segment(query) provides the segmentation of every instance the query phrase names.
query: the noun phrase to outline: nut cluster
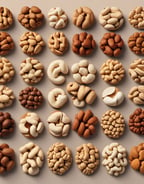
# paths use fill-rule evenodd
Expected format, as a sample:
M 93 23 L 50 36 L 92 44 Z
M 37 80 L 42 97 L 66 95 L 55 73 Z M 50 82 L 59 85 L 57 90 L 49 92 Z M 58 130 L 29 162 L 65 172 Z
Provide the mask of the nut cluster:
M 121 114 L 121 113 L 118 112 L 113 110 L 109 110 L 105 112 L 102 117 L 101 124 L 102 129 L 103 127 L 104 134 L 111 138 L 118 138 L 122 135 L 123 135 L 125 127 L 125 123 L 124 118 Z
M 40 169 L 43 165 L 44 159 L 44 154 L 40 147 L 32 142 L 30 142 L 26 144 L 21 147 L 20 148 L 19 150 L 20 154 L 19 156 L 20 160 L 20 164 L 22 168 L 23 172 L 29 175 L 35 175 L 39 174 L 40 170 Z
M 100 73 L 102 78 L 104 81 L 109 83 L 113 85 L 116 85 L 117 84 L 123 79 L 125 72 L 123 65 L 117 60 L 109 59 L 104 63 L 103 64 L 100 69 Z
M 4 143 L 2 144 L 0 144 L 0 174 L 3 174 L 13 169 L 16 163 L 15 162 L 15 153 L 13 149 L 9 147 L 9 145 Z
M 98 122 L 98 118 L 95 116 L 94 115 L 92 111 L 90 110 L 88 110 L 84 111 L 82 110 L 78 112 L 75 116 L 75 118 L 73 122 L 72 129 L 77 132 L 79 136 L 81 136 L 85 138 L 87 138 L 91 136 L 96 133 L 96 125 Z
M 62 175 L 67 171 L 68 171 L 72 163 L 72 155 L 71 151 L 65 144 L 61 143 L 56 143 L 50 146 L 48 151 L 47 154 L 47 158 L 48 166 L 53 173 L 58 175 Z
M 112 143 L 109 145 L 105 146 L 105 147 L 102 152 L 103 162 L 101 163 L 105 166 L 108 173 L 109 174 L 114 176 L 118 176 L 124 173 L 127 165 L 128 164 L 126 150 L 123 146 L 118 143 Z
M 20 44 L 19 42 L 21 49 L 22 47 L 22 50 L 25 54 L 30 55 L 30 56 L 39 54 L 42 50 L 45 45 L 45 44 L 41 36 L 42 35 L 37 34 L 39 33 L 33 32 L 27 32 L 23 34 L 20 38 Z
M 21 10 L 20 14 L 18 16 L 18 20 L 21 24 L 23 26 L 28 29 L 33 30 L 39 27 L 43 24 L 44 16 L 40 9 L 38 7 L 34 6 L 30 7 L 26 6 L 24 6 Z
M 89 87 L 84 85 L 80 85 L 76 82 L 69 82 L 67 86 L 67 92 L 72 95 L 72 97 L 73 105 L 77 107 L 84 107 L 86 103 L 87 104 L 91 104 L 95 101 L 96 97 L 96 93 L 93 89 Z
M 100 42 L 100 47 L 101 49 L 104 53 L 105 54 L 109 56 L 112 56 L 117 57 L 121 54 L 123 46 L 124 46 L 124 43 L 120 35 L 112 32 L 108 33 L 105 33 Z
M 88 84 L 92 83 L 95 79 L 96 75 L 96 69 L 94 65 L 90 63 L 89 62 L 89 61 L 85 59 L 83 60 L 82 60 L 78 63 L 73 64 L 71 68 L 71 71 L 73 75 L 74 80 L 79 83 L 82 84 Z
M 135 104 L 140 105 L 144 105 L 144 86 L 140 85 L 139 86 L 135 86 L 131 88 L 128 94 L 128 98 Z
M 99 152 L 97 148 L 92 144 L 90 143 L 86 143 L 88 144 L 83 144 L 78 147 L 77 148 L 76 150 L 75 161 L 78 167 L 82 173 L 86 175 L 90 175 L 94 173 L 94 171 L 98 168 L 99 164 Z
M 4 7 L 0 7 L 0 29 L 3 30 L 9 28 L 13 23 L 14 22 L 12 13 L 8 8 Z
M 81 56 L 85 56 L 89 55 L 93 52 L 96 47 L 96 43 L 92 35 L 86 32 L 81 32 L 80 34 L 76 34 L 73 36 L 72 43 L 72 51 L 77 54 Z

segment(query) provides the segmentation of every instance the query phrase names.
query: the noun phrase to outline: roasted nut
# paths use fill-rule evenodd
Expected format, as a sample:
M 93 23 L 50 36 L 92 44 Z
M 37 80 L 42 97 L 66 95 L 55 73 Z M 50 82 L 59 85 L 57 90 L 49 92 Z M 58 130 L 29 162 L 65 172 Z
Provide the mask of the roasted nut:
M 131 88 L 128 94 L 128 98 L 135 104 L 140 105 L 144 105 L 144 86 L 140 85 L 139 86 L 135 86 Z
M 13 23 L 14 22 L 12 12 L 10 11 L 11 10 L 5 7 L 0 7 L 0 28 L 1 30 L 8 29 Z

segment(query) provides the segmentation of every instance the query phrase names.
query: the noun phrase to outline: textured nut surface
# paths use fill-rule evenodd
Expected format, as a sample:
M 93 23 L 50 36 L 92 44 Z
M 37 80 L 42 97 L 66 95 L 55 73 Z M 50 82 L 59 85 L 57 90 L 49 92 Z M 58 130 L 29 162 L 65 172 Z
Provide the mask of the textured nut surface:
M 125 73 L 124 67 L 123 67 L 122 63 L 121 63 L 117 60 L 108 59 L 104 64 L 103 63 L 100 69 L 100 72 L 101 76 L 104 81 L 113 85 L 115 85 L 119 83 L 123 78 Z
M 47 153 L 47 160 L 49 169 L 55 174 L 59 175 L 63 175 L 65 173 L 70 169 L 72 162 L 72 155 L 71 150 L 63 143 L 59 142 L 57 143 L 56 143 L 50 146 Z
M 95 80 L 96 76 L 96 69 L 94 65 L 90 63 L 88 62 L 90 61 L 83 59 L 85 60 L 82 60 L 78 63 L 73 64 L 71 68 L 71 71 L 73 75 L 74 80 L 79 83 L 82 84 L 89 84 L 93 82 Z
M 60 7 L 54 7 L 56 8 L 51 8 L 48 13 L 48 17 L 49 25 L 55 29 L 61 29 L 65 28 L 68 22 L 68 18 L 64 10 Z
M 25 137 L 32 138 L 38 137 L 39 134 L 41 134 L 44 128 L 44 123 L 41 121 L 39 116 L 37 116 L 39 115 L 33 112 L 28 112 L 24 114 L 21 118 L 19 124 L 19 129 L 20 131 Z
M 109 145 L 105 146 L 102 152 L 102 155 L 103 159 L 102 163 L 105 167 L 108 173 L 109 174 L 114 176 L 118 176 L 124 173 L 126 169 L 127 163 L 128 165 L 127 156 L 126 150 L 121 144 L 114 142 Z
M 29 57 L 27 58 L 23 61 L 21 62 L 20 69 L 20 74 L 22 78 L 24 81 L 25 82 L 29 84 L 35 84 L 39 82 L 40 82 L 44 75 L 44 67 L 40 61 L 34 58 L 31 58 Z
M 48 127 L 49 131 L 53 136 L 58 137 L 64 137 L 68 135 L 70 130 L 71 125 L 71 121 L 69 117 L 63 112 L 59 111 L 54 111 L 56 112 L 51 113 L 48 118 L 47 120 L 48 122 Z
M 86 175 L 90 175 L 93 174 L 98 167 L 99 165 L 99 152 L 97 148 L 92 144 L 90 143 L 86 143 L 88 144 L 83 144 L 77 147 L 76 150 L 75 161 L 78 167 L 82 173 Z
M 43 165 L 44 161 L 44 154 L 41 148 L 37 145 L 32 142 L 28 142 L 28 143 L 20 147 L 19 152 L 20 152 L 19 156 L 20 162 L 20 164 L 22 168 L 23 172 L 29 175 L 35 175 L 39 174 L 40 170 L 40 169 Z
M 94 23 L 95 19 L 93 11 L 89 8 L 87 7 L 80 7 L 74 11 L 72 19 L 73 24 L 82 29 L 87 29 L 91 27 Z
M 8 29 L 13 23 L 14 22 L 12 12 L 10 11 L 11 10 L 5 7 L 0 7 L 0 28 L 1 30 Z
M 101 126 L 103 129 L 104 134 L 111 138 L 118 138 L 123 135 L 125 128 L 125 123 L 124 118 L 121 113 L 113 110 L 109 110 L 105 112 L 102 117 L 101 122 Z
M 140 86 L 135 86 L 131 88 L 128 94 L 128 98 L 135 104 L 140 105 L 144 105 L 144 86 L 142 85 L 138 85 Z

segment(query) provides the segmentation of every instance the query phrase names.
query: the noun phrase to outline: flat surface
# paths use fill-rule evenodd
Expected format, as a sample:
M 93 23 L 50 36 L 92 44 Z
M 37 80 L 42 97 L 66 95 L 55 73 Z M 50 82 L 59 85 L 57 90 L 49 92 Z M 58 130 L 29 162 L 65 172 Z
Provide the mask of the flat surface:
M 19 75 L 20 62 L 26 58 L 27 56 L 23 54 L 19 45 L 19 39 L 22 34 L 27 31 L 27 30 L 18 23 L 17 18 L 21 8 L 25 5 L 31 6 L 34 5 L 39 6 L 42 10 L 45 16 L 45 25 L 36 32 L 41 34 L 46 43 L 50 34 L 54 32 L 55 30 L 49 27 L 47 17 L 48 10 L 53 7 L 61 6 L 65 10 L 69 18 L 69 24 L 63 31 L 67 37 L 71 46 L 72 36 L 76 33 L 81 32 L 81 30 L 74 26 L 71 21 L 71 17 L 74 10 L 80 6 L 88 6 L 93 10 L 96 17 L 96 23 L 92 29 L 87 31 L 92 34 L 98 44 L 105 31 L 98 22 L 98 17 L 100 10 L 107 6 L 118 6 L 122 11 L 125 18 L 125 24 L 121 30 L 117 31 L 122 37 L 125 42 L 125 48 L 123 54 L 119 59 L 123 64 L 126 71 L 126 75 L 123 81 L 118 86 L 124 93 L 126 98 L 122 105 L 113 109 L 117 110 L 123 114 L 127 125 L 129 114 L 133 112 L 137 106 L 127 99 L 127 95 L 130 88 L 136 84 L 130 78 L 127 71 L 131 62 L 138 57 L 131 52 L 127 46 L 128 37 L 137 30 L 130 26 L 127 19 L 129 11 L 137 6 L 144 5 L 144 0 L 138 0 L 127 1 L 123 0 L 103 0 L 99 1 L 93 0 L 88 1 L 86 0 L 75 0 L 71 1 L 61 0 L 50 0 L 52 1 L 44 0 L 0 0 L 0 6 L 4 6 L 10 8 L 14 16 L 15 22 L 14 26 L 10 29 L 6 31 L 11 34 L 15 42 L 16 47 L 14 51 L 9 55 L 7 57 L 13 64 L 16 70 L 16 75 L 13 81 L 7 85 L 14 90 L 16 98 L 17 98 L 13 106 L 4 110 L 11 113 L 16 122 L 16 130 L 14 134 L 11 138 L 0 140 L 0 143 L 6 142 L 15 149 L 17 158 L 17 165 L 14 171 L 3 177 L 0 176 L 0 184 L 14 183 L 19 184 L 49 183 L 50 184 L 54 183 L 65 184 L 79 183 L 83 184 L 92 183 L 90 184 L 99 183 L 105 184 L 108 183 L 132 183 L 130 184 L 139 183 L 143 183 L 143 176 L 133 170 L 128 166 L 125 174 L 117 178 L 107 174 L 105 168 L 101 165 L 95 174 L 91 176 L 86 176 L 80 173 L 74 161 L 70 171 L 63 176 L 58 176 L 54 174 L 48 169 L 46 161 L 39 175 L 34 177 L 29 176 L 23 173 L 19 163 L 19 147 L 32 140 L 27 139 L 20 134 L 18 127 L 19 119 L 27 110 L 22 107 L 21 106 L 18 101 L 18 95 L 20 90 L 27 86 L 23 81 Z M 64 142 L 72 151 L 74 157 L 75 153 L 75 149 L 79 144 L 90 142 L 97 146 L 101 153 L 105 145 L 115 141 L 104 135 L 100 126 L 98 126 L 97 133 L 93 138 L 86 140 L 79 137 L 73 130 L 68 137 L 59 139 L 52 136 L 48 133 L 47 124 L 47 116 L 55 110 L 49 106 L 47 99 L 47 94 L 49 90 L 55 87 L 48 79 L 46 72 L 47 67 L 50 62 L 58 58 L 64 59 L 70 68 L 73 63 L 79 62 L 82 58 L 74 54 L 70 49 L 63 57 L 58 57 L 51 53 L 47 46 L 46 46 L 43 52 L 37 57 L 43 64 L 45 68 L 45 77 L 40 83 L 35 86 L 41 90 L 44 96 L 45 102 L 41 108 L 36 111 L 44 122 L 45 124 L 45 130 L 43 134 L 33 141 L 41 147 L 46 155 L 49 146 L 53 143 L 60 141 Z M 101 95 L 104 88 L 108 86 L 101 78 L 99 74 L 99 69 L 102 63 L 106 61 L 109 58 L 103 54 L 101 50 L 97 47 L 96 52 L 87 59 L 95 65 L 98 72 L 96 81 L 89 86 L 95 89 L 98 97 L 95 103 L 91 106 L 87 105 L 84 109 L 90 108 L 100 120 L 103 113 L 110 108 L 103 103 L 101 99 Z M 143 137 L 138 136 L 129 131 L 128 126 L 127 127 L 124 136 L 117 140 L 115 140 L 127 148 L 128 152 L 130 150 L 131 146 L 136 145 L 143 141 Z M 73 121 L 75 113 L 80 111 L 72 105 L 71 100 L 69 95 L 69 102 L 61 110 L 68 114 Z M 66 83 L 61 86 L 64 90 L 67 82 L 72 81 L 72 77 L 69 73 Z

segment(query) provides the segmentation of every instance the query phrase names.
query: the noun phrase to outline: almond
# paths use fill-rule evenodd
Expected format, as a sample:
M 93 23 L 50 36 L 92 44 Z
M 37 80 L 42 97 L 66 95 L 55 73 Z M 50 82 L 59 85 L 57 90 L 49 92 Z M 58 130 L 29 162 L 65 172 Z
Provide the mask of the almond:
M 135 160 L 131 161 L 131 166 L 134 170 L 138 170 L 140 166 L 140 162 L 139 159 L 133 159 Z
M 86 122 L 90 119 L 91 116 L 92 118 L 93 114 L 91 110 L 87 110 L 85 113 L 84 118 L 83 116 L 83 121 Z

